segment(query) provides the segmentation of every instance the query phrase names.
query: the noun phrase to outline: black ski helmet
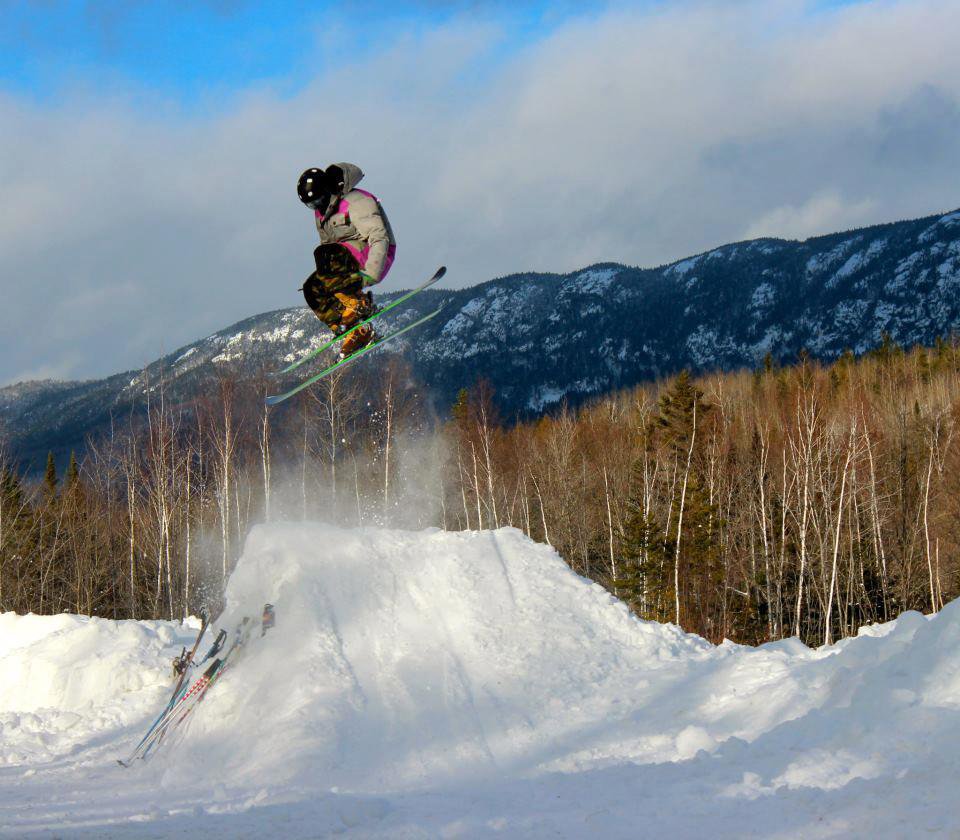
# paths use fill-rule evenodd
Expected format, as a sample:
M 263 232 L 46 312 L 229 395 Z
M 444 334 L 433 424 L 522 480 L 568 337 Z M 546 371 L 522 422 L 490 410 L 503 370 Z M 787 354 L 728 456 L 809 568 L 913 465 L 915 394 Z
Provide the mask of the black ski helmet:
M 311 168 L 304 171 L 298 180 L 297 191 L 300 201 L 309 208 L 315 210 L 322 210 L 328 205 L 333 193 L 326 172 L 318 168 Z

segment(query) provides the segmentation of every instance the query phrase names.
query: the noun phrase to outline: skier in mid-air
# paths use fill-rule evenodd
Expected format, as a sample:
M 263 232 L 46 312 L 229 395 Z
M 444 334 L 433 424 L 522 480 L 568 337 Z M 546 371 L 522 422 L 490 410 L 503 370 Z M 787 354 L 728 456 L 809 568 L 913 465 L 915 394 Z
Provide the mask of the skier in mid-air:
M 297 190 L 301 202 L 314 211 L 321 244 L 314 251 L 316 270 L 307 278 L 302 289 L 308 306 L 337 336 L 375 313 L 372 294 L 364 290 L 384 280 L 395 258 L 396 245 L 389 222 L 377 198 L 371 193 L 355 188 L 364 175 L 358 166 L 348 163 L 335 163 L 325 169 L 309 168 L 299 178 Z M 375 337 L 374 328 L 368 324 L 353 331 L 345 338 L 341 347 L 341 357 L 347 357 L 370 343 Z

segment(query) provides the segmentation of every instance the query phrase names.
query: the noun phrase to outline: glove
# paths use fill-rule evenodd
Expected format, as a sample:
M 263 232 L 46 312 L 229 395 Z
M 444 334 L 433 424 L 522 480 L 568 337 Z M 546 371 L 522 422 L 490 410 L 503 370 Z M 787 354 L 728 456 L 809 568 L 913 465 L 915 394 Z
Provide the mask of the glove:
M 368 288 L 380 282 L 365 272 L 361 271 L 359 272 L 362 282 L 362 288 Z

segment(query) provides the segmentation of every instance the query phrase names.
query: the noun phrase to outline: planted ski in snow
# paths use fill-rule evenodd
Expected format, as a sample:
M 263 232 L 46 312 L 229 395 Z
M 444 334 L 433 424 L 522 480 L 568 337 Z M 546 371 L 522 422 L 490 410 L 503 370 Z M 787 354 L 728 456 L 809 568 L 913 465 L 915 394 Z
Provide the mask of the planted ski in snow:
M 145 759 L 164 739 L 167 734 L 181 727 L 204 697 L 206 693 L 222 674 L 232 656 L 249 642 L 254 624 L 250 617 L 244 617 L 235 629 L 233 641 L 222 657 L 217 657 L 227 637 L 225 629 L 220 631 L 214 643 L 202 661 L 215 657 L 203 673 L 189 688 L 181 689 L 179 684 L 170 702 L 127 759 L 117 759 L 118 764 L 128 769 L 136 759 Z M 261 636 L 273 625 L 275 617 L 272 605 L 265 604 Z M 202 633 L 206 626 L 206 621 L 191 653 L 191 660 L 199 644 Z
M 137 752 L 148 740 L 167 715 L 177 704 L 181 698 L 181 690 L 186 677 L 186 674 L 209 624 L 209 619 L 205 614 L 201 614 L 201 626 L 194 644 L 188 656 L 185 650 L 174 662 L 174 669 L 179 675 L 178 681 L 167 705 L 145 734 L 128 761 L 136 757 Z M 130 766 L 119 758 L 117 762 L 124 766 Z

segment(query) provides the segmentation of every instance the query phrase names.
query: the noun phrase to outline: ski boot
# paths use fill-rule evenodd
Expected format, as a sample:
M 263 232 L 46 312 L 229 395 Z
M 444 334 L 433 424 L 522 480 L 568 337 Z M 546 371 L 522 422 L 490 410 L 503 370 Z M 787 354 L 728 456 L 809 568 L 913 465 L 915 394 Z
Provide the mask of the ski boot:
M 375 330 L 371 325 L 367 324 L 356 329 L 347 336 L 341 346 L 340 358 L 343 359 L 353 354 L 369 344 L 376 338 Z
M 344 328 L 349 328 L 357 323 L 370 317 L 375 313 L 376 309 L 373 304 L 372 294 L 368 292 L 354 295 L 337 292 L 333 294 L 343 308 L 339 324 Z
M 334 293 L 337 299 L 343 307 L 343 312 L 340 323 L 341 332 L 345 332 L 358 323 L 369 318 L 375 313 L 376 309 L 370 291 L 353 296 L 342 293 Z M 340 356 L 341 360 L 361 349 L 372 341 L 375 336 L 374 328 L 368 324 L 353 330 L 342 343 Z

